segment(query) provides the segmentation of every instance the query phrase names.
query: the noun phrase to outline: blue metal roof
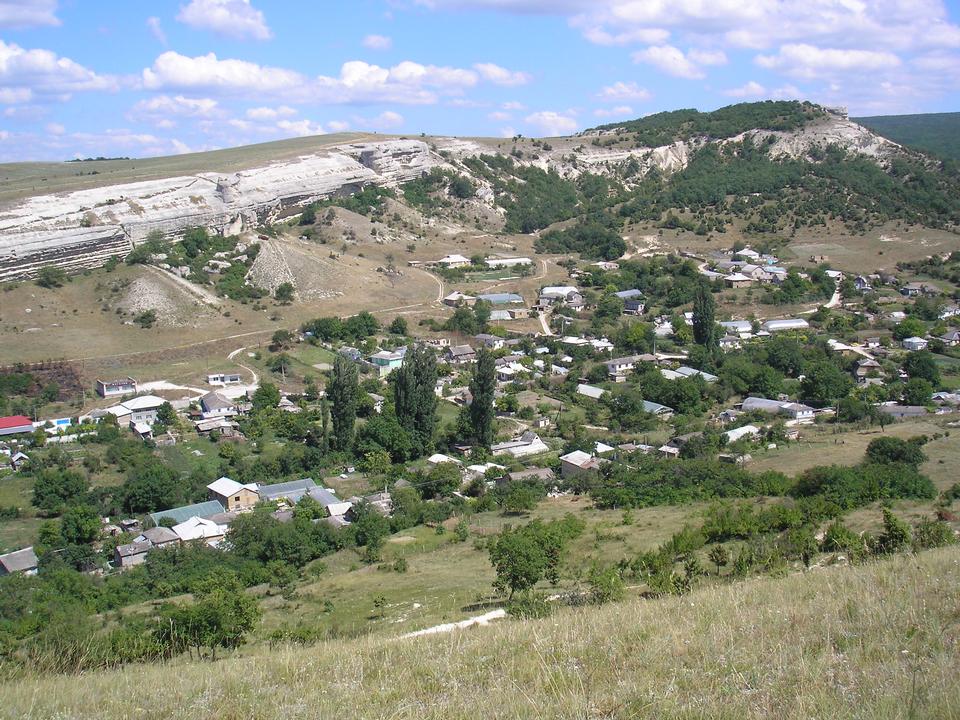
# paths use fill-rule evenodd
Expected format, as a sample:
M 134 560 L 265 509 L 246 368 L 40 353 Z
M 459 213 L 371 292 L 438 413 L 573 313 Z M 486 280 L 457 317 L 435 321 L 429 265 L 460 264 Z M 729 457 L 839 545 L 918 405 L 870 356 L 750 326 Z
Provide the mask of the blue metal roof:
M 318 486 L 312 478 L 306 478 L 300 480 L 277 483 L 272 485 L 262 486 L 258 487 L 258 493 L 262 500 L 276 500 L 281 498 L 285 498 L 294 503 Z

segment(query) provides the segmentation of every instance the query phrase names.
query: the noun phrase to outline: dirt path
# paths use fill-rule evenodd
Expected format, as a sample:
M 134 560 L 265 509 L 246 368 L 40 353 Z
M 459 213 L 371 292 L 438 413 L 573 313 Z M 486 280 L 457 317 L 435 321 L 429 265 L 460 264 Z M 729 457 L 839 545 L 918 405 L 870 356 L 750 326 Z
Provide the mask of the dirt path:
M 234 359 L 238 354 L 247 349 L 245 345 L 231 352 L 227 355 L 227 359 L 233 362 L 240 367 L 249 372 L 252 378 L 251 382 L 249 386 L 250 387 L 255 390 L 259 387 L 259 375 L 254 369 Z
M 548 322 L 548 313 L 544 312 L 541 312 L 538 317 L 539 320 L 544 333 L 547 336 L 553 336 L 554 334 L 550 328 Z
M 187 280 L 173 273 L 151 265 L 145 265 L 149 270 L 171 281 L 182 289 L 185 293 L 211 307 L 219 308 L 221 304 L 221 299 L 206 289 Z
M 473 626 L 485 626 L 494 620 L 500 619 L 506 616 L 506 611 L 501 608 L 481 615 L 472 617 L 462 621 L 438 625 L 402 635 L 399 639 L 406 639 L 450 632 L 460 629 L 464 629 Z

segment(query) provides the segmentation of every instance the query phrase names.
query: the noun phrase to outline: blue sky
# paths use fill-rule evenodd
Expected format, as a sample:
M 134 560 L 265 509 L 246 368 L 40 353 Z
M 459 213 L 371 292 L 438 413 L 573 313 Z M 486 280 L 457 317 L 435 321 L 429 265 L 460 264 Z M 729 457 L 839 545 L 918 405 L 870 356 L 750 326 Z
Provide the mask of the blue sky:
M 960 85 L 960 12 L 955 3 L 936 0 L 360 0 L 348 2 L 285 0 L 0 0 L 0 161 L 68 159 L 79 156 L 143 156 L 193 151 L 339 130 L 496 136 L 565 134 L 603 123 L 681 107 L 711 109 L 735 102 L 768 98 L 800 98 L 849 107 L 852 114 L 957 111 Z

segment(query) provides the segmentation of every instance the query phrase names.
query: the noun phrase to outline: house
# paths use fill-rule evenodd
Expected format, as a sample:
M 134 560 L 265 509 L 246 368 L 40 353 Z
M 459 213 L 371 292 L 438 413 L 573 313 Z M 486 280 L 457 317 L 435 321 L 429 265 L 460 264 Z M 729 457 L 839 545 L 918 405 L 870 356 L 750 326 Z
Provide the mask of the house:
M 38 559 L 32 546 L 0 555 L 0 576 L 9 575 L 15 573 L 22 573 L 26 575 L 36 575 L 38 568 Z
M 130 430 L 141 440 L 148 440 L 152 439 L 153 435 L 152 427 L 148 424 L 144 422 L 136 422 L 130 421 L 129 426 Z
M 754 411 L 777 415 L 783 415 L 800 423 L 812 423 L 814 418 L 814 409 L 803 404 L 786 401 L 774 400 L 758 397 L 748 397 L 741 404 L 741 410 L 748 412 Z
M 950 347 L 955 347 L 960 345 L 960 331 L 956 330 L 950 330 L 939 338 L 944 342 L 944 344 Z
M 0 436 L 31 433 L 34 431 L 33 421 L 28 417 L 20 415 L 12 416 L 0 417 Z
M 175 524 L 183 522 L 193 517 L 207 518 L 224 512 L 224 507 L 219 501 L 209 500 L 208 501 L 151 513 L 150 512 L 149 516 L 155 526 L 160 526 L 163 519 L 167 519 Z
M 912 297 L 924 296 L 931 297 L 936 296 L 941 294 L 941 290 L 936 286 L 929 283 L 921 282 L 910 282 L 901 287 L 900 292 L 903 296 Z
M 945 305 L 939 314 L 939 319 L 943 320 L 960 315 L 960 306 L 953 304 Z
M 720 380 L 718 376 L 699 370 L 685 366 L 680 366 L 674 370 L 663 368 L 660 371 L 662 376 L 666 379 L 670 380 L 683 379 L 687 379 L 698 376 L 702 377 L 705 382 L 710 383 L 714 383 Z
M 903 340 L 901 344 L 903 348 L 909 351 L 919 351 L 926 350 L 929 342 L 925 339 L 920 337 L 914 336 Z
M 561 467 L 561 477 L 565 478 L 571 478 L 593 473 L 599 470 L 601 461 L 590 454 L 580 450 L 575 450 L 560 457 Z
M 856 367 L 853 372 L 854 378 L 858 385 L 864 385 L 883 384 L 882 378 L 879 377 L 882 368 L 879 362 L 871 358 L 863 358 L 858 361 Z
M 864 293 L 871 292 L 872 290 L 872 285 L 869 279 L 861 275 L 857 275 L 853 281 L 854 286 L 857 291 Z
M 389 492 L 381 492 L 368 495 L 362 497 L 358 496 L 351 497 L 348 501 L 352 507 L 362 503 L 367 505 L 380 514 L 387 517 L 391 514 L 393 509 L 392 498 Z M 344 517 L 352 521 L 353 519 L 352 513 L 347 512 Z
M 456 365 L 461 365 L 475 362 L 476 358 L 476 352 L 470 345 L 458 345 L 447 348 L 445 355 L 445 359 L 448 363 Z
M 141 423 L 151 426 L 156 423 L 158 410 L 167 402 L 164 398 L 152 395 L 142 395 L 127 400 L 117 405 L 107 408 L 107 412 L 115 415 L 119 425 Z
M 469 306 L 473 305 L 476 302 L 477 298 L 458 291 L 454 291 L 442 299 L 443 304 L 452 307 L 458 307 L 462 305 Z
M 729 288 L 741 288 L 748 287 L 753 283 L 753 279 L 740 273 L 734 273 L 724 277 L 724 283 Z
M 760 428 L 754 425 L 746 425 L 741 427 L 729 430 L 723 433 L 724 438 L 726 443 L 733 443 L 745 438 L 756 438 L 761 432 Z
M 208 499 L 219 501 L 227 511 L 250 508 L 257 504 L 260 498 L 257 492 L 258 484 L 241 484 L 225 476 L 207 485 Z
M 405 347 L 403 352 L 381 350 L 370 357 L 370 363 L 378 371 L 380 378 L 389 374 L 394 370 L 402 366 L 405 358 Z
M 615 296 L 622 299 L 624 303 L 624 314 L 637 315 L 642 314 L 645 308 L 645 304 L 642 292 L 638 289 L 627 290 L 616 292 Z
M 509 257 L 505 258 L 497 257 L 490 257 L 485 260 L 487 266 L 491 268 L 504 268 L 520 266 L 528 266 L 532 264 L 532 260 L 527 257 Z
M 515 458 L 519 458 L 543 453 L 549 451 L 549 446 L 541 439 L 539 435 L 531 431 L 526 431 L 520 436 L 509 441 L 496 444 L 491 447 L 491 453 L 495 456 L 501 454 L 508 454 Z
M 207 384 L 223 386 L 227 385 L 238 384 L 242 382 L 242 377 L 240 373 L 232 372 L 219 372 L 221 373 L 211 374 L 207 376 Z
M 720 338 L 718 343 L 721 350 L 727 352 L 739 349 L 742 347 L 742 341 L 738 336 L 730 335 L 725 335 Z
M 432 465 L 438 465 L 444 463 L 453 463 L 458 465 L 462 465 L 462 462 L 443 453 L 435 453 L 428 458 L 427 457 L 427 462 Z
M 337 351 L 340 355 L 354 362 L 359 362 L 362 358 L 362 354 L 360 350 L 356 348 L 348 346 L 343 346 Z
M 582 383 L 578 385 L 576 390 L 577 394 L 596 400 L 600 399 L 607 391 L 601 388 Z
M 571 286 L 546 286 L 541 290 L 538 298 L 538 302 L 541 307 L 546 307 L 558 303 L 563 303 L 572 308 L 578 310 L 584 308 L 584 302 L 583 297 L 578 288 Z
M 216 548 L 226 533 L 227 527 L 209 519 L 194 516 L 172 527 L 172 531 L 177 535 L 181 542 L 202 541 L 206 544 Z
M 99 396 L 104 398 L 122 395 L 137 393 L 137 381 L 130 376 L 124 379 L 109 381 L 96 380 L 96 391 Z
M 17 451 L 10 458 L 10 466 L 15 472 L 18 471 L 29 462 L 29 456 L 22 452 Z
M 153 548 L 161 548 L 173 545 L 179 544 L 180 538 L 170 528 L 158 526 L 142 531 L 141 534 L 134 538 L 134 542 L 141 542 L 145 541 L 150 542 Z
M 507 473 L 503 478 L 510 482 L 521 482 L 535 480 L 547 484 L 552 483 L 555 479 L 555 475 L 553 470 L 548 468 L 539 468 L 535 467 L 525 469 L 521 471 Z
M 671 408 L 661 404 L 645 400 L 643 402 L 643 411 L 664 419 L 668 419 L 676 412 Z
M 130 543 L 117 546 L 114 551 L 114 566 L 123 569 L 142 564 L 145 561 L 147 553 L 153 548 L 153 544 L 145 540 L 143 541 L 135 541 Z
M 924 406 L 906 406 L 894 403 L 882 404 L 878 406 L 878 410 L 894 418 L 901 419 L 915 417 L 923 417 L 929 414 L 927 410 Z
M 759 252 L 753 250 L 748 247 L 735 251 L 734 255 L 740 258 L 744 258 L 750 260 L 758 260 L 761 256 Z
M 717 323 L 729 333 L 741 336 L 748 335 L 753 332 L 753 325 L 751 321 L 745 320 L 733 320 Z
M 268 485 L 259 485 L 257 491 L 260 500 L 266 502 L 283 501 L 291 505 L 295 504 L 312 489 L 318 487 L 313 478 L 305 478 L 300 480 L 290 481 Z
M 808 321 L 798 318 L 786 318 L 788 319 L 769 320 L 761 324 L 761 329 L 770 333 L 785 331 L 793 331 L 806 330 L 810 327 Z
M 236 401 L 230 399 L 218 392 L 213 391 L 206 394 L 200 398 L 200 405 L 204 419 L 209 419 L 219 417 L 229 417 L 238 414 L 238 409 Z
M 505 345 L 505 339 L 496 335 L 482 333 L 474 336 L 474 339 L 483 344 L 488 348 L 494 350 L 501 350 Z
M 449 268 L 454 268 L 467 267 L 471 265 L 471 260 L 459 254 L 448 254 L 448 255 L 434 262 L 434 264 L 443 266 Z

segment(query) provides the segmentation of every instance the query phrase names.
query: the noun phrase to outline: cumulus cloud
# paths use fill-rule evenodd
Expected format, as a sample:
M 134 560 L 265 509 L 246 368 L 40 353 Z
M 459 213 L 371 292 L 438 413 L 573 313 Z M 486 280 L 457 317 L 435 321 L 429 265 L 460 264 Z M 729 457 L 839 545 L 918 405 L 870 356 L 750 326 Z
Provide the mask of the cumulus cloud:
M 0 0 L 0 28 L 19 29 L 42 26 L 57 26 L 61 24 L 55 13 L 57 9 L 57 0 Z
M 327 127 L 329 128 L 331 132 L 343 132 L 349 129 L 350 125 L 347 121 L 334 120 L 327 123 Z
M 635 63 L 642 63 L 651 64 L 666 74 L 687 79 L 699 79 L 705 76 L 702 65 L 716 65 L 726 63 L 726 55 L 722 52 L 708 52 L 696 50 L 691 50 L 686 54 L 678 48 L 671 45 L 650 46 L 643 50 L 633 53 L 632 58 Z
M 245 114 L 248 119 L 259 121 L 268 121 L 280 118 L 290 117 L 298 113 L 295 109 L 285 105 L 282 105 L 276 108 L 266 107 L 257 107 L 247 109 Z
M 392 39 L 386 36 L 374 34 L 371 34 L 364 37 L 362 43 L 365 48 L 373 50 L 389 50 L 392 46 Z
M 822 48 L 807 44 L 792 44 L 782 46 L 776 55 L 758 55 L 755 62 L 761 67 L 772 70 L 776 70 L 790 76 L 805 79 L 827 78 L 853 71 L 858 72 L 868 72 L 893 69 L 900 66 L 901 62 L 898 56 L 888 51 Z
M 375 130 L 388 130 L 397 128 L 403 125 L 404 121 L 403 116 L 396 112 L 392 111 L 385 111 L 373 118 L 355 118 L 356 123 L 362 127 Z
M 510 120 L 512 116 L 509 113 L 501 111 L 494 111 L 487 115 L 488 119 L 499 122 L 502 122 Z
M 285 68 L 262 66 L 245 60 L 219 59 L 214 53 L 190 58 L 169 50 L 157 57 L 152 66 L 142 71 L 142 84 L 147 89 L 199 92 L 246 96 L 253 92 L 265 96 L 280 98 L 288 102 L 319 102 L 331 104 L 353 104 L 385 102 L 407 104 L 432 104 L 438 102 L 440 96 L 458 96 L 481 81 L 479 72 L 469 69 L 430 65 L 406 61 L 388 68 L 356 60 L 343 63 L 338 77 L 319 76 L 312 78 Z
M 473 66 L 483 79 L 494 84 L 504 86 L 515 86 L 527 84 L 532 79 L 529 73 L 518 71 L 512 71 L 492 63 L 478 63 Z
M 762 97 L 766 95 L 767 93 L 766 87 L 752 80 L 739 87 L 733 88 L 723 91 L 726 96 L 737 98 L 751 98 Z
M 306 119 L 300 120 L 281 120 L 276 123 L 276 127 L 283 134 L 295 136 L 305 136 L 325 134 L 325 131 L 320 124 L 311 121 Z
M 612 102 L 635 101 L 642 102 L 650 99 L 651 95 L 649 91 L 637 85 L 637 83 L 632 81 L 628 82 L 618 81 L 611 85 L 603 87 L 597 94 L 597 98 L 606 102 Z
M 196 29 L 207 30 L 230 38 L 242 40 L 246 39 L 267 40 L 273 36 L 262 12 L 254 8 L 248 0 L 192 0 L 189 4 L 181 9 L 176 19 L 180 22 Z
M 9 96 L 16 97 L 18 102 L 26 102 L 32 99 L 51 99 L 66 100 L 75 92 L 118 89 L 118 81 L 111 76 L 101 75 L 71 60 L 46 49 L 25 49 L 13 43 L 8 44 L 0 39 L 0 87 Z
M 216 100 L 209 98 L 193 98 L 180 95 L 175 96 L 159 95 L 140 101 L 133 106 L 128 114 L 128 118 L 135 121 L 144 121 L 152 123 L 159 127 L 168 128 L 175 126 L 177 118 L 207 118 L 221 115 L 222 113 Z
M 553 111 L 541 111 L 529 115 L 524 118 L 525 122 L 535 128 L 541 135 L 550 137 L 573 134 L 577 129 L 578 125 L 576 120 L 568 113 L 560 113 Z
M 628 117 L 634 115 L 634 110 L 629 106 L 624 105 L 606 109 L 603 108 L 594 110 L 593 115 L 599 118 L 616 117 Z
M 502 109 L 509 111 L 513 111 L 526 110 L 525 106 L 521 103 L 517 101 L 508 101 L 501 104 Z

